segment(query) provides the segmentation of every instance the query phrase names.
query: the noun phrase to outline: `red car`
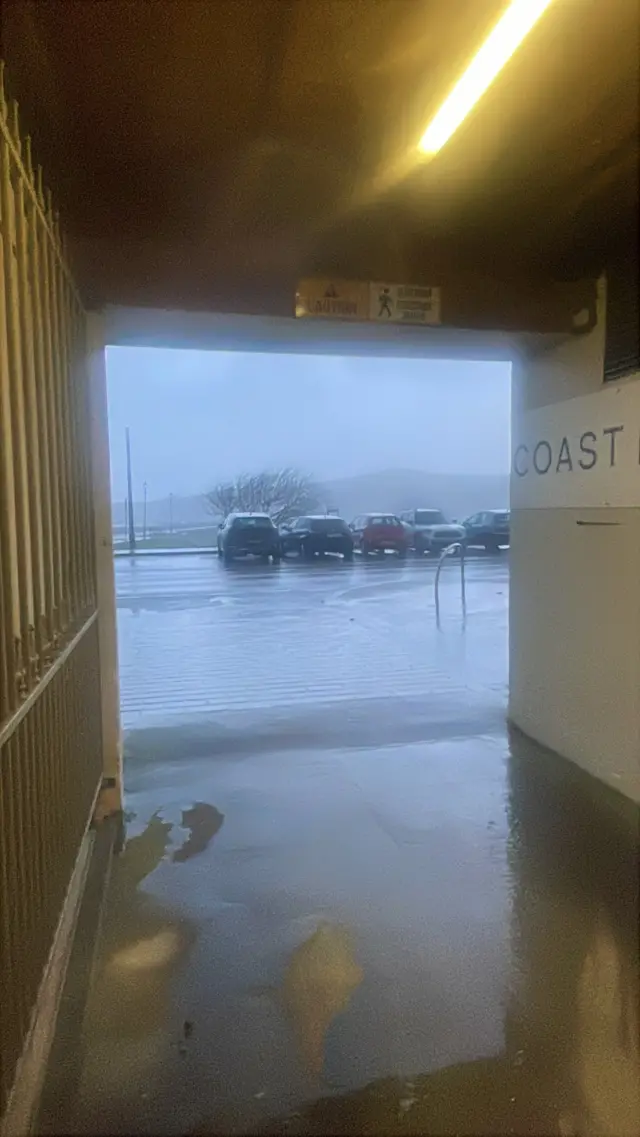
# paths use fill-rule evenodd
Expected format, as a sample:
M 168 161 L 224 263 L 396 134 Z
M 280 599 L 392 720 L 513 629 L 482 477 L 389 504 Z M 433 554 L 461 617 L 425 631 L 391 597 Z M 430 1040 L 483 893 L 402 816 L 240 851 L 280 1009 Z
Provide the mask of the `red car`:
M 355 518 L 350 527 L 353 534 L 355 547 L 364 555 L 393 551 L 402 559 L 406 558 L 409 545 L 409 538 L 403 525 L 395 515 L 372 513 Z

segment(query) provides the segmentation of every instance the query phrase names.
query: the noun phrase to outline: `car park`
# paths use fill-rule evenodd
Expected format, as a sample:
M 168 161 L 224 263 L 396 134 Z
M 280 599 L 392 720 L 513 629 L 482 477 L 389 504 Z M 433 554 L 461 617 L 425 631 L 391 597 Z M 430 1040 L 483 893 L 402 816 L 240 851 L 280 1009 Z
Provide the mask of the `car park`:
M 488 552 L 498 552 L 501 547 L 507 547 L 510 543 L 510 511 L 502 509 L 479 512 L 466 519 L 464 523 L 465 535 L 465 546 L 470 547 L 478 547 L 483 548 Z
M 369 513 L 355 518 L 350 527 L 353 535 L 355 548 L 365 556 L 377 553 L 382 554 L 388 551 L 395 552 L 402 560 L 406 557 L 409 544 L 409 538 L 406 530 L 397 516 L 383 513 Z
M 408 535 L 410 546 L 419 554 L 428 553 L 432 554 L 441 553 L 444 549 L 452 544 L 465 542 L 465 530 L 463 526 L 457 523 L 448 522 L 442 510 L 431 508 L 417 508 L 400 513 L 400 519 Z
M 271 518 L 267 514 L 253 513 L 231 513 L 218 529 L 217 546 L 218 555 L 228 564 L 239 557 L 258 556 L 264 561 L 272 559 L 274 563 L 279 563 L 281 558 L 281 542 L 279 533 Z
M 284 556 L 295 555 L 310 560 L 319 555 L 330 554 L 339 554 L 347 561 L 353 560 L 354 544 L 352 533 L 344 520 L 336 516 L 312 516 L 306 515 L 280 528 L 281 549 Z

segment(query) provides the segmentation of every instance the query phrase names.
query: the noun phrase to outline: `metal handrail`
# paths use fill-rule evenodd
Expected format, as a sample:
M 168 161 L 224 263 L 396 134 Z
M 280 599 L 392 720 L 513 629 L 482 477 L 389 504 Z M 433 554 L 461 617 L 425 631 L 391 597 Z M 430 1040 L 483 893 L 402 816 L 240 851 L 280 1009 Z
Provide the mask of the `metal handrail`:
M 436 622 L 439 630 L 441 626 L 440 615 L 439 586 L 440 575 L 443 566 L 447 558 L 459 550 L 460 554 L 461 598 L 463 624 L 466 620 L 467 609 L 466 604 L 465 552 L 465 544 L 462 542 L 454 542 L 443 550 L 438 562 L 434 583 L 434 587 Z

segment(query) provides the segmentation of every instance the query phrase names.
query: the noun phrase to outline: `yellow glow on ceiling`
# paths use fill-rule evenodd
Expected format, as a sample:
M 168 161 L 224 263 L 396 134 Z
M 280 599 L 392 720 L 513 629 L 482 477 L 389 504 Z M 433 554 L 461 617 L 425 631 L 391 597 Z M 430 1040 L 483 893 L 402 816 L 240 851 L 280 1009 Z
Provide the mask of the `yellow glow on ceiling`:
M 513 0 L 510 5 L 481 47 L 460 79 L 427 128 L 419 143 L 419 149 L 426 154 L 435 154 L 442 148 L 482 96 L 550 4 L 552 0 Z

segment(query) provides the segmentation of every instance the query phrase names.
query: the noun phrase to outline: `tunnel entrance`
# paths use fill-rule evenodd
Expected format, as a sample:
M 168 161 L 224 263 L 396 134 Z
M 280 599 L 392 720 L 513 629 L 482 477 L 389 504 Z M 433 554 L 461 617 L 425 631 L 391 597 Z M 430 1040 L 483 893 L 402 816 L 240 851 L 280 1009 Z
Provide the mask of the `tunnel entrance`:
M 121 647 L 120 661 L 124 729 L 239 710 L 316 706 L 423 693 L 429 666 L 453 678 L 457 664 L 444 643 L 424 653 L 422 640 L 434 632 L 434 572 L 443 549 L 464 543 L 469 621 L 484 628 L 494 613 L 497 624 L 494 665 L 494 690 L 505 691 L 510 408 L 508 363 L 356 354 L 354 344 L 349 354 L 285 352 L 182 352 L 119 348 L 109 352 L 114 529 Z M 458 640 L 463 630 L 459 576 L 448 566 L 442 577 L 442 614 Z M 196 617 L 210 632 L 194 639 Z

